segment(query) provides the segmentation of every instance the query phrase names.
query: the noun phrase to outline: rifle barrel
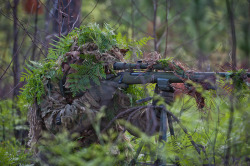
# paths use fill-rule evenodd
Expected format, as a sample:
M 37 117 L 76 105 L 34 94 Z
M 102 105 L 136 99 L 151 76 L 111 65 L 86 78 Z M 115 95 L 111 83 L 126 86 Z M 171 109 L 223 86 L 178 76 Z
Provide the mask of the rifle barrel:
M 114 70 L 118 70 L 135 69 L 148 69 L 149 65 L 150 64 L 144 63 L 142 63 L 140 62 L 136 64 L 130 63 L 117 62 L 113 64 L 113 68 Z M 230 73 L 226 72 L 186 72 L 189 73 L 195 73 L 195 75 L 215 75 L 215 74 L 219 75 L 223 77 L 225 77 Z M 156 64 L 149 67 L 152 69 L 168 71 L 173 71 L 173 69 L 171 69 L 171 68 L 161 64 Z M 247 77 L 250 77 L 250 73 L 248 73 L 250 72 L 246 73 Z
M 159 78 L 168 79 L 169 81 L 169 83 L 183 83 L 184 78 L 185 79 L 189 79 L 193 81 L 197 82 L 208 79 L 209 80 L 214 80 L 216 77 L 216 75 L 223 76 L 221 77 L 225 77 L 230 73 L 224 72 L 187 72 L 184 74 L 183 75 L 174 73 L 174 72 L 128 72 L 120 72 L 118 77 L 113 78 L 113 82 L 114 81 L 127 84 L 138 84 L 153 83 L 157 83 L 157 79 Z M 250 77 L 250 73 L 246 73 L 247 77 Z

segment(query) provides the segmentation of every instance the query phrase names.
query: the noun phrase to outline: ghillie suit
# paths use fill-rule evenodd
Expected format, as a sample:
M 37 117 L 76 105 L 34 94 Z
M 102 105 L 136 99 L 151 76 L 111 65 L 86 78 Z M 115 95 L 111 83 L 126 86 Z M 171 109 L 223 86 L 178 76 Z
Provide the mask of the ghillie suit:
M 28 117 L 30 124 L 30 138 L 29 145 L 32 147 L 41 139 L 44 131 L 54 134 L 61 132 L 65 129 L 71 133 L 79 133 L 79 143 L 84 147 L 88 146 L 92 143 L 96 143 L 99 141 L 93 126 L 96 122 L 96 115 L 103 109 L 106 115 L 101 120 L 100 128 L 101 132 L 105 132 L 108 128 L 112 128 L 116 131 L 124 130 L 121 126 L 112 124 L 115 119 L 123 119 L 131 123 L 147 134 L 152 135 L 160 130 L 160 113 L 153 110 L 152 105 L 132 107 L 130 93 L 127 89 L 127 85 L 116 82 L 109 81 L 108 75 L 117 75 L 112 69 L 113 62 L 124 61 L 124 57 L 128 49 L 121 49 L 117 47 L 117 41 L 113 32 L 107 25 L 103 31 L 95 24 L 89 26 L 85 26 L 75 30 L 65 37 L 60 40 L 54 49 L 50 49 L 49 55 L 47 59 L 41 63 L 31 61 L 31 64 L 26 65 L 31 69 L 26 71 L 29 73 L 24 76 L 27 81 L 22 93 L 23 98 L 33 105 L 30 108 Z M 170 59 L 160 60 L 160 55 L 156 51 L 144 56 L 143 62 L 148 63 L 149 67 L 157 63 L 161 63 L 167 65 L 171 65 L 175 72 L 185 72 L 181 65 L 172 62 Z M 173 95 L 174 89 L 168 92 L 164 92 L 165 102 L 169 105 L 173 100 Z M 146 43 L 144 38 L 142 43 Z
M 108 123 L 113 119 L 120 118 L 127 120 L 145 132 L 151 135 L 159 129 L 159 117 L 151 111 L 153 109 L 146 106 L 140 106 L 131 108 L 131 99 L 125 92 L 127 85 L 105 80 L 107 74 L 115 74 L 112 70 L 112 63 L 125 60 L 123 58 L 128 50 L 126 49 L 119 49 L 115 44 L 113 32 L 106 27 L 107 31 L 101 31 L 97 25 L 92 25 L 77 29 L 63 39 L 56 47 L 58 52 L 55 57 L 55 50 L 51 50 L 50 57 L 42 63 L 32 62 L 32 65 L 28 65 L 33 71 L 27 71 L 31 75 L 25 76 L 28 83 L 25 86 L 22 95 L 26 100 L 33 103 L 29 110 L 28 119 L 30 123 L 30 130 L 29 134 L 30 138 L 29 144 L 32 148 L 39 141 L 44 131 L 55 134 L 65 129 L 72 133 L 78 133 L 80 138 L 79 142 L 84 147 L 88 146 L 92 143 L 99 141 L 93 126 L 97 113 L 103 109 L 106 116 L 101 119 L 100 130 L 104 132 L 109 128 L 113 128 L 117 131 L 121 130 L 120 126 Z M 149 125 L 149 116 L 153 116 L 154 124 L 151 128 Z

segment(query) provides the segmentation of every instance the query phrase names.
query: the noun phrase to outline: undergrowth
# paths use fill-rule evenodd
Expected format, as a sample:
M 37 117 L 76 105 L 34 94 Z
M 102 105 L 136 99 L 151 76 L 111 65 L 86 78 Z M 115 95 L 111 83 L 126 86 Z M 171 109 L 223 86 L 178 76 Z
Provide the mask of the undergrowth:
M 1 142 L 0 145 L 0 166 L 5 166 L 9 165 L 13 166 L 29 164 L 31 163 L 31 160 L 29 159 L 31 156 L 32 155 L 28 152 L 25 152 L 25 147 L 21 145 L 20 144 L 18 141 L 14 140 L 8 140 L 10 141 Z

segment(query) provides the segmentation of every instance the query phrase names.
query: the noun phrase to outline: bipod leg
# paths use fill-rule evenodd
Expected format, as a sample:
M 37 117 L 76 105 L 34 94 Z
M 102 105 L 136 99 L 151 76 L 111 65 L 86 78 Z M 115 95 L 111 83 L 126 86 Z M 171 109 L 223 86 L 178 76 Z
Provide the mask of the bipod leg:
M 167 114 L 168 121 L 170 133 L 172 141 L 172 143 L 174 147 L 176 153 L 178 153 L 178 148 L 176 143 L 174 130 L 173 125 L 173 123 L 171 115 Z M 180 166 L 180 164 L 178 156 L 175 156 L 175 165 Z
M 165 106 L 160 106 L 161 108 L 160 124 L 160 130 L 159 143 L 163 145 L 162 146 L 160 149 L 162 151 L 164 150 L 166 141 L 167 141 L 167 114 Z M 160 166 L 164 166 L 166 165 L 166 161 L 164 157 L 163 159 L 163 156 L 160 156 L 160 159 L 156 159 L 158 160 L 158 165 Z
M 157 81 L 155 92 L 156 93 L 161 95 L 161 96 L 164 100 L 166 104 L 170 104 L 173 102 L 174 96 L 173 97 L 174 90 L 170 84 L 169 80 L 168 79 L 158 78 Z M 164 149 L 165 145 L 165 143 L 167 140 L 167 129 L 168 117 L 166 107 L 165 105 L 161 105 L 159 106 L 160 110 L 160 132 L 159 143 L 161 143 L 163 144 L 161 149 Z M 166 165 L 166 161 L 163 161 L 167 159 L 164 159 L 161 155 L 161 158 L 156 160 L 155 164 L 158 165 Z M 174 133 L 173 131 L 173 127 L 171 127 L 171 132 Z M 155 106 L 157 102 L 156 100 L 153 104 Z M 171 124 L 172 126 L 172 123 Z
M 144 142 L 142 140 L 139 145 L 139 148 L 137 149 L 135 157 L 130 161 L 129 166 L 135 166 L 136 165 L 136 161 L 141 151 L 143 146 L 144 146 Z
M 159 114 L 157 113 L 160 113 L 160 129 L 159 144 L 163 144 L 162 145 L 159 149 L 161 151 L 163 150 L 165 146 L 165 142 L 167 141 L 167 115 L 165 106 L 161 105 L 160 108 L 161 109 L 154 109 L 155 112 L 158 116 L 159 118 Z M 157 159 L 154 163 L 154 165 L 159 166 L 167 165 L 166 164 L 166 160 L 165 162 L 162 156 L 161 156 L 157 158 Z M 154 94 L 154 95 L 159 94 L 160 94 L 160 89 L 157 82 L 155 87 Z M 152 103 L 153 106 L 157 106 L 156 105 L 159 100 L 158 99 L 154 99 Z M 160 154 L 162 154 L 161 152 Z
M 163 155 L 167 155 L 163 153 L 165 146 L 165 144 L 167 140 L 167 113 L 165 107 L 166 106 L 159 106 L 160 108 L 161 113 L 160 116 L 160 130 L 159 141 L 159 145 L 162 146 L 158 148 L 160 152 L 159 154 L 161 154 L 154 163 L 155 166 L 166 166 L 166 160 L 163 156 Z

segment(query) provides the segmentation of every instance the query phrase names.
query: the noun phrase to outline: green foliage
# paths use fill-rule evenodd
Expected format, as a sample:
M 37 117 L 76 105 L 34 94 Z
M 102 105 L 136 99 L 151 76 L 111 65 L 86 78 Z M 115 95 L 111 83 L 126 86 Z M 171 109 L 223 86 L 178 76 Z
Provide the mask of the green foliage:
M 169 24 L 174 25 L 169 27 L 169 37 L 168 52 L 180 60 L 193 65 L 202 61 L 197 60 L 198 55 L 206 59 L 210 59 L 206 61 L 211 64 L 211 69 L 218 69 L 218 65 L 224 65 L 226 60 L 228 63 L 230 59 L 228 52 L 230 45 L 228 42 L 228 25 L 225 1 L 207 1 L 203 0 L 189 1 L 180 0 L 177 5 L 172 5 L 168 13 L 170 18 L 175 18 L 177 10 L 181 12 L 178 15 L 178 21 L 170 20 Z M 230 103 L 226 96 L 222 96 L 218 93 L 208 94 L 203 91 L 203 96 L 207 96 L 206 101 L 207 105 L 205 110 L 198 112 L 195 101 L 186 96 L 182 99 L 177 99 L 173 106 L 168 108 L 178 116 L 191 133 L 195 140 L 206 147 L 208 156 L 208 160 L 212 163 L 215 158 L 215 165 L 223 165 L 224 152 L 226 151 L 226 139 L 229 115 Z M 112 1 L 112 4 L 105 0 L 101 0 L 97 7 L 84 21 L 86 22 L 95 21 L 101 22 L 108 17 L 111 24 L 116 24 L 118 30 L 130 35 L 132 30 L 137 37 L 150 33 L 148 21 L 145 17 L 140 14 L 132 12 L 135 7 L 140 9 L 145 16 L 151 16 L 153 9 L 152 1 L 138 1 L 134 4 L 127 3 L 127 1 Z M 239 102 L 241 105 L 236 104 L 236 110 L 231 140 L 233 149 L 231 153 L 238 164 L 229 164 L 232 165 L 249 165 L 249 163 L 244 162 L 247 156 L 249 159 L 249 110 L 249 91 L 245 90 L 235 92 L 246 96 Z M 174 122 L 175 129 L 177 137 L 174 139 L 177 143 L 175 149 L 171 144 L 173 139 L 168 136 L 168 142 L 166 148 L 167 163 L 172 163 L 177 155 L 183 165 L 201 165 L 204 157 L 200 158 L 191 145 L 178 125 Z M 238 58 L 249 64 L 249 50 L 250 46 L 249 37 L 249 30 L 248 7 L 248 1 L 238 1 L 233 5 L 235 20 L 237 22 L 235 26 L 237 33 L 237 51 L 239 51 Z M 1 56 L 0 65 L 5 70 L 11 60 L 12 47 L 10 47 L 12 33 L 9 29 L 12 24 L 7 18 L 2 16 L 1 21 L 0 41 L 1 47 L 0 52 Z M 48 57 L 52 59 L 56 60 L 70 50 L 73 44 L 78 43 L 77 34 L 75 30 L 72 35 L 62 37 L 55 47 L 50 49 Z M 29 89 L 25 93 L 25 99 L 32 103 L 33 99 L 42 94 L 36 93 L 45 84 L 39 80 L 46 80 L 35 74 L 31 69 L 32 74 L 27 73 L 30 77 L 37 78 L 29 81 L 31 81 Z M 163 31 L 160 35 L 158 29 L 165 29 L 165 25 L 164 21 L 166 16 L 165 10 L 158 10 L 157 15 L 157 23 L 159 17 L 159 27 L 156 31 L 159 42 L 159 50 L 163 52 L 165 48 L 164 35 Z M 154 140 L 151 140 L 149 148 L 143 147 L 143 151 L 139 156 L 138 161 L 154 161 L 155 150 L 157 145 Z M 2 123 L 8 125 L 8 132 L 13 129 L 8 122 L 15 117 L 11 117 L 11 108 L 8 101 L 5 108 L 5 100 L 2 104 L 2 113 L 0 116 Z M 86 9 L 93 8 L 93 0 L 87 0 L 83 5 L 81 12 L 85 15 L 89 13 Z M 18 10 L 19 19 L 24 21 L 29 20 L 30 15 L 24 14 L 23 10 Z M 12 77 L 6 77 L 1 80 L 2 89 L 12 81 Z M 117 17 L 111 17 L 124 10 L 130 12 L 129 15 L 122 15 L 117 25 Z M 31 46 L 30 41 L 25 39 L 20 51 L 22 52 Z M 131 54 L 136 52 L 139 57 L 141 52 L 137 52 L 128 46 L 126 47 L 131 49 L 126 58 L 130 60 L 135 56 Z M 97 151 L 98 155 L 92 160 L 97 160 L 102 151 L 97 148 L 93 148 L 91 154 Z M 136 150 L 141 139 L 137 139 L 133 144 Z M 38 27 L 42 27 L 44 23 L 41 19 L 38 23 Z M 27 30 L 32 32 L 34 26 L 27 26 Z M 11 70 L 8 70 L 6 75 L 10 74 Z M 1 156 L 0 162 L 5 159 Z M 2 12 L 8 11 L 6 7 Z M 222 86 L 220 91 L 225 91 Z M 113 9 L 109 10 L 111 4 Z M 99 38 L 94 40 L 100 42 Z M 218 128 L 218 135 L 215 134 Z M 20 30 L 20 34 L 25 31 Z M 20 63 L 24 58 L 20 58 Z M 11 163 L 6 163 L 3 165 L 8 165 Z M 134 25 L 127 24 L 132 22 Z M 126 42 L 127 38 L 124 36 Z
M 89 24 L 85 26 L 81 26 L 80 28 L 76 28 L 66 36 L 62 36 L 59 40 L 60 41 L 53 41 L 57 44 L 50 44 L 55 47 L 54 48 L 50 48 L 48 57 L 51 59 L 56 59 L 61 55 L 63 55 L 68 52 L 71 51 L 72 46 L 81 46 L 86 43 L 94 43 L 97 45 L 100 52 L 103 53 L 109 50 L 118 43 L 116 41 L 116 36 L 114 33 L 112 28 L 108 24 L 104 24 L 104 28 L 100 29 L 99 25 L 95 23 L 93 24 Z
M 173 160 L 176 155 L 180 160 L 181 164 L 188 165 L 200 165 L 204 163 L 213 163 L 215 160 L 215 164 L 223 164 L 223 159 L 224 153 L 227 147 L 225 144 L 227 142 L 228 122 L 229 117 L 230 113 L 230 103 L 229 98 L 225 98 L 224 96 L 215 95 L 212 90 L 212 92 L 205 91 L 201 93 L 206 99 L 206 106 L 201 113 L 195 107 L 195 100 L 187 96 L 183 98 L 177 99 L 177 100 L 172 107 L 168 107 L 170 111 L 171 111 L 180 119 L 182 123 L 187 129 L 193 138 L 196 143 L 204 146 L 206 150 L 206 154 L 199 155 L 194 149 L 186 135 L 182 130 L 178 124 L 174 123 L 174 130 L 179 134 L 175 139 L 178 146 L 178 151 L 173 146 L 170 141 L 166 147 L 167 154 L 173 154 L 172 158 L 168 156 L 169 160 Z M 247 147 L 249 145 L 247 130 L 250 124 L 245 122 L 249 117 L 249 112 L 244 108 L 249 108 L 249 93 L 248 96 L 243 99 L 234 101 L 236 105 L 234 118 L 232 134 L 230 139 L 232 140 L 232 148 L 231 155 L 236 156 L 241 156 L 239 163 L 243 162 L 244 154 L 249 153 L 249 149 Z
M 22 90 L 21 95 L 19 96 L 21 100 L 23 100 L 30 104 L 33 104 L 37 99 L 37 103 L 40 104 L 41 97 L 45 94 L 45 91 L 44 86 L 47 84 L 48 80 L 53 79 L 57 73 L 58 77 L 61 70 L 57 70 L 57 65 L 55 61 L 51 59 L 45 59 L 44 61 L 38 62 L 30 61 L 29 60 L 30 64 L 26 63 L 27 67 L 26 69 L 25 67 L 26 72 L 23 72 L 20 81 L 25 81 L 27 82 L 21 90 Z
M 88 42 L 92 42 L 96 44 L 97 45 L 100 52 L 103 53 L 109 50 L 114 46 L 117 44 L 116 37 L 116 36 L 114 33 L 112 28 L 108 24 L 104 24 L 104 28 L 102 29 L 100 29 L 98 24 L 94 23 L 96 24 L 90 24 L 87 26 L 82 26 L 78 29 L 76 28 L 73 33 L 77 33 L 78 43 L 79 46 Z
M 1 142 L 0 145 L 0 166 L 5 166 L 9 165 L 14 166 L 25 164 L 26 164 L 30 163 L 29 159 L 31 156 L 29 153 L 25 152 L 25 147 L 21 146 L 18 142 L 14 140 L 15 141 L 11 141 Z
M 148 84 L 144 85 L 138 84 L 131 84 L 133 85 L 129 85 L 129 87 L 125 90 L 127 91 L 125 91 L 130 98 L 130 101 L 132 106 L 136 106 L 136 101 L 147 97 L 149 96 L 153 96 L 153 92 L 154 90 L 155 84 Z M 142 104 L 144 105 L 149 104 L 149 102 L 145 102 L 145 103 Z
M 8 130 L 13 129 L 11 125 L 10 126 L 9 122 L 14 119 L 12 119 L 13 117 L 11 107 L 12 107 L 12 103 L 11 100 L 3 100 L 5 101 L 0 101 L 0 131 L 2 132 L 0 132 L 3 139 L 0 139 L 1 140 L 3 140 L 4 135 L 6 136 L 10 131 Z
M 162 67 L 169 68 L 175 72 L 175 73 L 180 74 L 184 74 L 185 72 L 183 68 L 183 67 L 180 66 L 176 64 L 176 63 L 173 59 L 173 57 L 166 57 L 168 58 L 158 60 L 157 63 L 161 64 L 164 66 Z
M 20 131 L 18 130 L 26 131 L 28 130 L 28 126 L 24 124 L 27 120 L 27 108 L 25 108 L 25 106 L 20 107 L 20 104 L 24 104 L 19 100 L 15 102 L 11 101 L 13 100 L 7 99 L 9 100 L 1 100 L 0 103 L 0 142 L 3 141 L 9 140 L 12 138 L 13 130 Z
M 126 156 L 125 155 L 124 146 L 122 142 L 116 143 L 118 144 L 114 144 L 109 140 L 113 137 L 114 139 L 117 135 L 112 132 L 111 131 L 109 136 L 102 135 L 103 139 L 107 141 L 105 144 L 93 144 L 88 147 L 79 149 L 78 146 L 78 141 L 77 143 L 78 138 L 76 135 L 70 136 L 67 132 L 63 132 L 59 134 L 52 140 L 48 135 L 44 138 L 50 139 L 50 141 L 45 141 L 41 142 L 46 146 L 39 146 L 40 152 L 48 159 L 46 160 L 39 159 L 40 164 L 52 164 L 58 166 L 68 166 L 66 165 L 79 166 L 83 165 L 90 166 L 95 166 L 99 165 L 103 166 L 118 165 L 124 165 L 126 161 L 125 160 Z
M 118 47 L 128 49 L 130 50 L 126 53 L 126 57 L 125 57 L 127 60 L 132 58 L 132 54 L 135 52 L 137 56 L 137 58 L 141 58 L 141 57 L 143 53 L 141 49 L 142 47 L 146 45 L 148 41 L 154 39 L 150 36 L 148 37 L 144 37 L 136 41 L 132 39 L 126 37 L 128 36 L 124 35 L 123 37 L 121 33 L 119 33 L 116 35 L 117 45 Z
M 154 39 L 154 37 L 153 39 L 150 35 L 149 37 L 144 37 L 137 41 L 135 41 L 135 45 L 137 45 L 141 46 L 141 47 L 146 45 L 148 41 Z
M 74 95 L 80 91 L 84 91 L 89 88 L 90 88 L 91 84 L 91 82 L 92 80 L 95 84 L 100 85 L 100 79 L 105 78 L 106 78 L 106 76 L 102 62 L 98 62 L 92 58 L 85 58 L 85 60 L 81 65 L 73 64 L 69 65 L 78 72 L 70 74 L 69 73 L 67 83 L 70 83 L 69 87 L 71 91 L 73 94 Z M 89 56 L 84 56 L 87 57 Z
M 235 72 L 230 71 L 227 73 L 230 73 L 226 76 L 228 77 L 232 76 L 232 79 L 236 87 L 236 90 L 241 90 L 248 89 L 248 87 L 245 81 L 244 79 L 243 81 L 243 77 L 246 77 L 246 70 L 242 69 L 239 70 Z
M 169 67 L 169 64 L 172 63 L 173 59 L 173 57 L 166 57 L 168 58 L 158 60 L 157 63 L 159 63 L 163 65 L 163 67 Z
M 49 51 L 47 56 L 49 60 L 50 59 L 56 60 L 60 57 L 59 56 L 63 55 L 68 52 L 70 51 L 71 47 L 75 40 L 75 38 L 77 35 L 78 34 L 74 31 L 73 31 L 66 36 L 62 36 L 61 38 L 58 38 L 59 41 L 54 41 L 55 43 L 56 44 L 50 43 L 53 47 L 48 49 L 50 50 Z

